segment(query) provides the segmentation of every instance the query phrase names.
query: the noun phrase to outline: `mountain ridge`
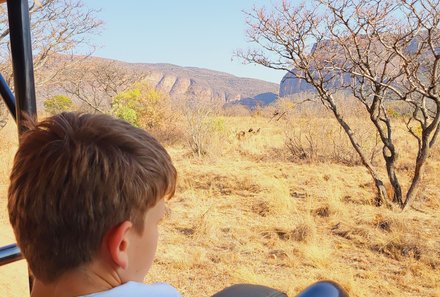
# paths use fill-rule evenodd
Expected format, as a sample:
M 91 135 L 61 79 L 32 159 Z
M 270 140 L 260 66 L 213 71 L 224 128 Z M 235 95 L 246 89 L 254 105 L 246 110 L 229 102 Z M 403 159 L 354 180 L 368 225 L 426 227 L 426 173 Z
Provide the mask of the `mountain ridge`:
M 219 100 L 225 103 L 229 103 L 245 99 L 253 98 L 261 94 L 268 93 L 278 94 L 279 84 L 273 83 L 258 79 L 236 76 L 227 72 L 192 66 L 181 66 L 169 63 L 153 63 L 127 62 L 118 60 L 92 56 L 88 58 L 87 63 L 107 63 L 111 62 L 129 69 L 136 72 L 145 72 L 145 78 L 152 86 L 161 91 L 166 93 L 172 97 L 193 97 L 198 99 Z

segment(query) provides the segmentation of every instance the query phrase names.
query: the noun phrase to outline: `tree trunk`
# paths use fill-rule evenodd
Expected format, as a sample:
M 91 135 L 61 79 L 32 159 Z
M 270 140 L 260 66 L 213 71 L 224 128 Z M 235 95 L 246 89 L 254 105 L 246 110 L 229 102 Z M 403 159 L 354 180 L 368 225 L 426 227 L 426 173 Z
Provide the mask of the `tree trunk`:
M 388 196 L 386 189 L 383 183 L 378 174 L 366 156 L 361 147 L 355 138 L 354 133 L 348 124 L 339 113 L 336 106 L 331 98 L 326 101 L 330 103 L 330 109 L 333 113 L 338 122 L 344 130 L 348 137 L 352 145 L 358 154 L 361 159 L 362 164 L 366 167 L 374 181 L 377 191 L 377 195 L 378 195 L 376 203 L 377 206 L 384 204 L 388 207 L 390 207 Z
M 390 150 L 390 148 L 386 146 L 384 146 L 383 151 L 383 156 L 386 163 L 386 167 L 389 180 L 394 192 L 393 195 L 393 202 L 398 204 L 402 209 L 403 206 L 403 196 L 401 186 L 396 174 L 395 170 L 395 166 L 394 166 L 396 158 L 396 153 L 393 146 Z
M 402 206 L 402 211 L 412 199 L 416 192 L 417 187 L 421 179 L 423 172 L 424 166 L 429 155 L 431 147 L 433 146 L 439 134 L 440 126 L 440 102 L 437 100 L 437 105 L 436 116 L 428 127 L 426 127 L 422 133 L 421 142 L 421 146 L 416 159 L 416 164 L 412 181 L 404 202 Z M 429 138 L 433 132 L 432 139 Z
M 422 142 L 421 140 L 422 145 L 416 159 L 416 164 L 412 181 L 404 202 L 401 208 L 404 209 L 412 199 L 416 192 L 416 190 L 421 178 L 426 160 L 429 154 L 430 149 L 429 140 L 429 131 L 426 129 L 422 135 Z

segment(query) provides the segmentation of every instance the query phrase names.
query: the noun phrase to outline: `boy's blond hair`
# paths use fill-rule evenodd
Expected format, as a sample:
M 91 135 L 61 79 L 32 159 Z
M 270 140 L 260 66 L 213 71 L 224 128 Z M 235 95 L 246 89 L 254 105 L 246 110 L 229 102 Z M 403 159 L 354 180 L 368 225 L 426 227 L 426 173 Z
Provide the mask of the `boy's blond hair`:
M 51 282 L 63 273 L 91 261 L 98 251 L 104 236 L 111 228 L 126 220 L 132 221 L 136 231 L 141 233 L 143 229 L 144 214 L 161 198 L 174 195 L 176 180 L 176 171 L 167 152 L 160 143 L 142 129 L 136 128 L 125 122 L 106 115 L 95 115 L 75 113 L 63 113 L 49 118 L 35 125 L 21 137 L 10 178 L 10 185 L 8 195 L 8 209 L 11 222 L 20 248 L 36 278 L 44 282 Z

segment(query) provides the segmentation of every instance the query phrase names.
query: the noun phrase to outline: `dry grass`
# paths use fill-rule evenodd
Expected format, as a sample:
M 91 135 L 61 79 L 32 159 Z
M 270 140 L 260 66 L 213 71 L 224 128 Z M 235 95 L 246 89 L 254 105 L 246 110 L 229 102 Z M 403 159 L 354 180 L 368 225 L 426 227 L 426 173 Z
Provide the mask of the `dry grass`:
M 437 176 L 440 166 L 440 149 L 427 167 L 424 181 L 413 207 L 403 212 L 373 206 L 375 192 L 368 173 L 362 167 L 324 160 L 303 162 L 291 162 L 284 144 L 283 126 L 278 122 L 259 117 L 225 117 L 224 139 L 211 154 L 202 159 L 194 158 L 184 145 L 175 144 L 169 149 L 179 173 L 178 193 L 169 203 L 170 212 L 164 224 L 156 262 L 146 279 L 147 282 L 169 282 L 179 289 L 184 296 L 208 296 L 228 285 L 239 282 L 257 283 L 278 288 L 293 296 L 314 281 L 328 279 L 337 281 L 353 296 L 440 296 L 440 199 L 439 195 L 440 181 Z M 1 160 L 7 162 L 0 170 L 0 186 L 6 187 L 9 168 L 16 145 L 13 134 L 4 128 L 1 132 Z M 403 153 L 400 172 L 406 182 L 412 166 L 407 154 Z M 235 135 L 240 131 L 247 131 L 251 128 L 261 130 L 256 134 L 248 134 L 239 141 Z M 318 128 L 323 122 L 311 118 L 308 126 Z M 5 191 L 0 189 L 0 204 L 5 205 Z
M 9 224 L 9 220 L 7 214 L 7 198 L 6 200 L 7 187 L 9 180 L 9 174 L 18 142 L 16 125 L 11 120 L 0 132 L 0 247 L 14 242 L 14 238 L 12 230 Z M 23 260 L 0 268 L 0 291 L 2 296 L 26 296 L 27 292 L 29 292 L 27 276 L 27 266 Z

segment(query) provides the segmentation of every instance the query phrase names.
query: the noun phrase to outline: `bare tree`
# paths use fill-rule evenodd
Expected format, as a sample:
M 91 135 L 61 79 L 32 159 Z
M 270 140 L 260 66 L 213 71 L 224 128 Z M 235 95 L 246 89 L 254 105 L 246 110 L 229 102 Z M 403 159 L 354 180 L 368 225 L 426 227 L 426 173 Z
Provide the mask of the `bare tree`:
M 55 80 L 61 71 L 71 65 L 73 61 L 70 57 L 80 45 L 84 58 L 94 50 L 93 45 L 88 38 L 99 30 L 102 23 L 96 16 L 97 11 L 92 9 L 87 9 L 81 0 L 34 0 L 30 2 L 29 9 L 32 40 L 34 59 L 34 69 L 36 77 L 36 85 L 39 86 Z M 0 71 L 11 87 L 12 76 L 9 31 L 9 27 L 7 19 L 6 5 L 0 5 Z M 0 108 L 4 109 L 3 105 Z
M 125 66 L 119 65 L 116 61 L 86 60 L 73 67 L 66 69 L 63 73 L 64 80 L 61 83 L 61 88 L 69 95 L 83 103 L 87 110 L 92 112 L 105 113 L 109 112 L 113 97 L 119 93 L 125 91 L 136 82 L 140 81 L 145 78 L 146 73 L 135 70 Z
M 181 108 L 182 113 L 187 125 L 186 134 L 188 142 L 192 152 L 199 157 L 206 155 L 209 151 L 208 146 L 209 142 L 212 141 L 213 133 L 213 126 L 212 117 L 219 113 L 220 107 L 220 103 L 206 100 L 197 100 L 193 98 L 188 98 L 183 101 Z
M 395 0 L 314 0 L 294 7 L 285 0 L 271 12 L 261 9 L 255 9 L 248 14 L 248 38 L 260 48 L 236 53 L 247 62 L 260 64 L 270 68 L 288 71 L 291 77 L 304 80 L 313 87 L 323 105 L 330 110 L 349 138 L 351 143 L 374 180 L 381 201 L 387 203 L 388 199 L 382 179 L 359 143 L 356 135 L 341 114 L 341 107 L 335 100 L 334 95 L 337 90 L 343 88 L 349 91 L 363 104 L 381 140 L 388 178 L 394 190 L 393 201 L 404 209 L 411 200 L 420 181 L 422 172 L 430 151 L 439 134 L 440 110 L 440 98 L 438 90 L 439 78 L 439 27 L 440 17 L 438 0 L 421 0 L 417 1 Z M 406 124 L 410 133 L 417 139 L 418 149 L 415 157 L 415 167 L 409 190 L 404 194 L 396 172 L 396 162 L 398 154 L 393 135 L 392 119 L 387 108 L 388 102 L 399 102 L 412 110 L 407 115 Z

